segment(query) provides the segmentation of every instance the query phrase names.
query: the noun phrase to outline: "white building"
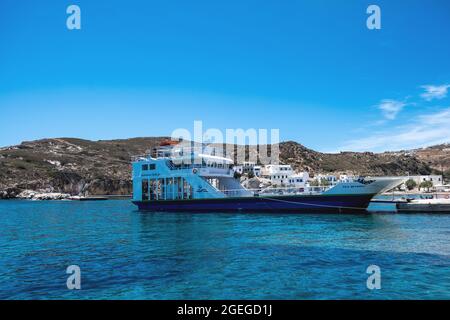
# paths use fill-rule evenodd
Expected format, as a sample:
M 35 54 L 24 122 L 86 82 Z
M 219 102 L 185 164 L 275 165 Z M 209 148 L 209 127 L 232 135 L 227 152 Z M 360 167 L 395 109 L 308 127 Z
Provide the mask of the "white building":
M 243 165 L 243 172 L 246 173 L 253 172 L 253 170 L 256 165 L 256 163 L 252 162 L 244 162 Z
M 251 172 L 257 177 L 260 177 L 261 173 L 261 166 L 257 165 L 253 162 L 245 162 L 241 165 L 237 165 L 233 167 L 233 170 L 238 173 L 242 175 L 243 173 L 247 174 Z
M 288 185 L 292 185 L 296 187 L 305 187 L 309 179 L 309 173 L 307 172 L 300 172 L 300 173 L 292 175 L 293 176 L 288 177 Z
M 243 166 L 241 165 L 237 165 L 233 166 L 233 171 L 238 173 L 242 175 L 243 173 Z
M 340 174 L 339 177 L 339 181 L 342 182 L 349 182 L 353 181 L 356 177 L 350 174 Z
M 316 181 L 320 182 L 324 180 L 325 180 L 331 185 L 335 185 L 338 181 L 337 177 L 335 175 L 323 174 L 317 174 L 319 175 L 315 175 L 314 180 L 318 180 Z
M 255 165 L 253 168 L 253 172 L 256 177 L 260 177 L 261 175 L 262 167 L 258 165 Z
M 295 173 L 290 165 L 265 165 L 261 170 L 261 177 L 267 179 L 274 185 L 280 186 L 283 185 L 287 186 L 304 187 L 309 179 L 309 175 L 306 171 L 298 174 Z
M 418 175 L 414 176 L 411 176 L 403 177 L 407 179 L 411 179 L 416 182 L 417 186 L 418 186 L 423 182 L 427 181 L 431 181 L 434 187 L 443 185 L 443 179 L 442 175 Z

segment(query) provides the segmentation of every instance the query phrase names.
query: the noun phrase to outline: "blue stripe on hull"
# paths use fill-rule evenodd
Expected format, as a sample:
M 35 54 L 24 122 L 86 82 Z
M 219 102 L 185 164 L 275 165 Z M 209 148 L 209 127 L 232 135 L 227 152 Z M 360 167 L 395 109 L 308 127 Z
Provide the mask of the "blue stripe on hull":
M 309 196 L 280 196 L 267 198 L 263 197 L 225 198 L 217 199 L 208 199 L 169 201 L 134 201 L 133 203 L 137 205 L 139 210 L 152 211 L 156 212 L 160 211 L 175 212 L 179 211 L 188 212 L 300 212 L 342 212 L 365 211 L 374 195 L 369 195 L 343 195 L 331 196 L 327 195 Z

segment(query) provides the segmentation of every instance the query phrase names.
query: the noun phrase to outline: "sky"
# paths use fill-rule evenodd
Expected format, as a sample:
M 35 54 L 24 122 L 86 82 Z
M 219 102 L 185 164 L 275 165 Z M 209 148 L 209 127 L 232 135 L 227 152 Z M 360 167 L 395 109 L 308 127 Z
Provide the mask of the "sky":
M 281 140 L 293 140 L 313 149 L 326 152 L 400 150 L 450 142 L 450 2 L 445 0 L 336 1 L 332 0 L 289 1 L 219 0 L 141 0 L 95 0 L 0 0 L 0 146 L 14 145 L 24 141 L 52 137 L 75 137 L 94 140 L 169 135 L 176 129 L 185 128 L 192 132 L 195 120 L 203 121 L 203 128 L 234 129 L 279 129 Z M 381 10 L 381 30 L 369 30 L 366 25 L 367 6 L 377 4 Z M 68 6 L 74 4 L 81 8 L 81 30 L 69 30 L 66 25 Z

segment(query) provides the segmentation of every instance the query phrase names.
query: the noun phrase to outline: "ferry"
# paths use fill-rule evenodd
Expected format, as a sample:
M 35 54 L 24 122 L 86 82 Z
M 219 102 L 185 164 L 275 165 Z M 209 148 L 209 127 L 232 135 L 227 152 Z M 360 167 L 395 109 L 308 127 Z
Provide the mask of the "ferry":
M 372 198 L 401 184 L 405 180 L 398 178 L 360 178 L 352 181 L 340 182 L 335 185 L 327 187 L 281 188 L 271 188 L 254 190 L 246 189 L 234 175 L 233 160 L 225 157 L 216 155 L 212 152 L 205 152 L 204 148 L 182 145 L 175 141 L 162 142 L 160 146 L 146 155 L 133 157 L 132 164 L 133 196 L 132 201 L 141 211 L 164 212 L 253 212 L 257 213 L 272 212 L 322 212 L 326 213 L 347 212 L 365 212 Z

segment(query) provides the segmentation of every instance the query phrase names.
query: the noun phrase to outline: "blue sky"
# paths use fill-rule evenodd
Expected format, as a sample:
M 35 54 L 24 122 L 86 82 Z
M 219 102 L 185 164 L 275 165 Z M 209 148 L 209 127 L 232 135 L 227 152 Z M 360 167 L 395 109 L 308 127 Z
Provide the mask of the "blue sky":
M 194 120 L 202 120 L 204 128 L 279 128 L 281 140 L 294 140 L 319 151 L 360 150 L 379 151 L 418 147 L 450 141 L 450 40 L 450 2 L 445 0 L 421 1 L 323 1 L 253 1 L 246 0 L 130 1 L 1 0 L 0 5 L 0 147 L 46 137 L 77 137 L 96 140 L 142 136 L 169 135 L 177 128 L 192 129 Z M 80 5 L 82 29 L 69 31 L 66 27 L 66 8 L 72 4 Z M 366 8 L 371 4 L 380 5 L 382 15 L 382 30 L 368 30 Z

